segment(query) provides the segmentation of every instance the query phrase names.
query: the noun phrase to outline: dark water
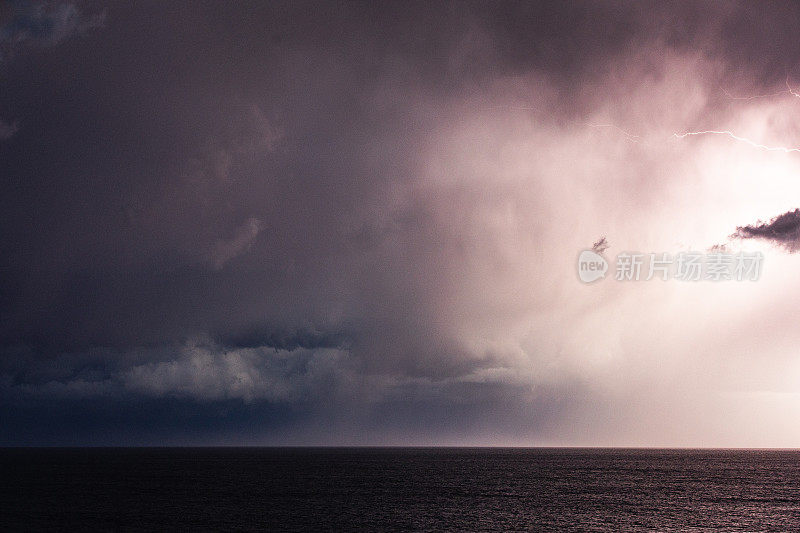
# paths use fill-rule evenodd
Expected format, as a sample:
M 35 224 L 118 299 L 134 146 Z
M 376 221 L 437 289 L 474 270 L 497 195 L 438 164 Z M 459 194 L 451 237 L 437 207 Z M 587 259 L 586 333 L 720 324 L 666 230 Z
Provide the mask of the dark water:
M 0 449 L 0 529 L 5 530 L 366 530 L 697 531 L 800 531 L 800 451 L 521 449 L 208 449 Z

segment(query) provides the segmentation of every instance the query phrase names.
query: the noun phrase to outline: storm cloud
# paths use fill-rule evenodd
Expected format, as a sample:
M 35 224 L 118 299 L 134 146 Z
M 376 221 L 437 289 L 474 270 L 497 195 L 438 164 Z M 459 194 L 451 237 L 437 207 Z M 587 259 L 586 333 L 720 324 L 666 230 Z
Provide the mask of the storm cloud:
M 791 4 L 606 2 L 536 3 L 138 2 L 134 4 L 85 2 L 12 3 L 0 20 L 0 118 L 0 170 L 0 443 L 497 444 L 671 445 L 788 442 L 795 438 L 776 417 L 758 415 L 755 429 L 737 423 L 792 393 L 785 349 L 794 341 L 790 319 L 773 321 L 765 309 L 794 309 L 784 286 L 796 256 L 765 258 L 775 274 L 753 285 L 687 287 L 676 283 L 583 286 L 576 279 L 573 261 L 579 250 L 614 242 L 614 249 L 668 252 L 709 247 L 741 222 L 785 211 L 800 198 L 797 153 L 756 146 L 796 146 L 798 101 L 786 88 L 786 77 L 800 80 L 799 9 Z M 757 237 L 788 246 L 796 241 L 797 210 L 769 222 L 737 229 L 745 242 Z M 680 135 L 714 130 L 752 139 L 751 145 L 725 135 Z M 741 336 L 761 326 L 764 338 Z
M 56 45 L 70 37 L 102 26 L 104 19 L 104 12 L 100 11 L 90 14 L 82 12 L 78 5 L 71 2 L 49 1 L 39 2 L 24 0 L 9 0 L 0 7 L 0 62 L 21 49 L 34 46 L 43 47 Z
M 731 238 L 744 239 L 762 239 L 773 243 L 784 248 L 790 252 L 796 252 L 800 243 L 800 208 L 787 212 L 775 217 L 768 222 L 760 222 L 751 225 L 739 226 L 736 231 Z

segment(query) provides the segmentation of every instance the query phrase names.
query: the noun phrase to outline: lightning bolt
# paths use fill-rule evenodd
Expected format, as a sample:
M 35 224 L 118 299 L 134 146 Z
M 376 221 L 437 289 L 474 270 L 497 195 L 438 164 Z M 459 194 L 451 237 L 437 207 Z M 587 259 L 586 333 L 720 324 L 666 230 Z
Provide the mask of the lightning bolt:
M 789 93 L 793 96 L 800 98 L 800 94 L 795 91 L 790 85 L 789 83 L 789 79 L 788 75 L 787 75 L 785 83 L 786 83 L 787 89 Z
M 612 124 L 604 124 L 584 123 L 584 125 L 594 128 L 600 128 L 613 129 L 619 132 L 628 140 L 635 143 L 639 143 L 640 137 L 637 135 L 630 133 L 616 125 Z
M 724 88 L 721 87 L 722 92 L 724 93 L 726 97 L 732 100 L 752 100 L 757 99 L 768 98 L 789 93 L 789 90 L 784 90 L 776 92 L 764 94 L 749 96 L 734 96 Z
M 703 131 L 696 131 L 681 133 L 674 133 L 673 137 L 677 139 L 682 139 L 690 136 L 713 135 L 724 135 L 736 140 L 737 141 L 745 143 L 753 147 L 767 151 L 780 152 L 787 153 L 800 152 L 800 148 L 777 146 L 770 146 L 762 144 L 747 138 L 739 136 L 730 131 L 724 130 L 707 130 Z
M 770 152 L 793 153 L 800 153 L 800 147 L 766 145 L 746 137 L 740 136 L 729 130 L 703 130 L 699 131 L 689 131 L 681 133 L 673 133 L 671 138 L 676 141 L 692 136 L 716 135 L 721 136 L 726 136 L 738 142 L 746 144 L 753 148 Z M 772 97 L 785 94 L 800 98 L 800 93 L 791 86 L 788 74 L 785 80 L 786 90 L 771 93 L 749 96 L 734 96 L 722 87 L 723 93 L 729 98 L 735 100 L 751 100 Z M 639 135 L 630 132 L 612 123 L 593 123 L 583 122 L 582 125 L 594 128 L 616 130 L 628 141 L 638 144 L 650 144 Z M 502 106 L 491 106 L 497 108 L 524 109 L 533 109 L 532 107 Z
M 694 131 L 682 133 L 673 133 L 674 139 L 682 139 L 689 136 L 712 135 L 722 135 L 727 136 L 735 140 L 749 145 L 755 148 L 767 151 L 789 153 L 800 152 L 800 148 L 781 146 L 768 146 L 748 138 L 737 135 L 728 130 L 706 130 L 702 131 Z M 780 95 L 789 95 L 800 98 L 800 92 L 796 91 L 791 85 L 788 73 L 785 80 L 786 89 L 778 92 L 749 96 L 739 97 L 731 95 L 727 90 L 721 88 L 724 94 L 729 98 L 735 100 L 750 100 L 773 97 Z
M 746 137 L 743 137 L 728 130 L 703 130 L 701 131 L 692 131 L 672 134 L 672 140 L 678 140 L 693 136 L 714 135 L 720 135 L 729 137 L 739 142 L 744 143 L 754 148 L 772 152 L 792 153 L 796 153 L 800 152 L 800 148 L 780 146 L 771 146 L 760 143 Z M 613 124 L 603 124 L 583 123 L 583 125 L 594 128 L 602 128 L 611 129 L 621 133 L 626 140 L 638 144 L 645 141 L 638 135 L 633 134 Z
M 492 105 L 486 107 L 489 109 L 500 109 L 521 110 L 539 110 L 539 107 L 528 106 L 508 105 Z

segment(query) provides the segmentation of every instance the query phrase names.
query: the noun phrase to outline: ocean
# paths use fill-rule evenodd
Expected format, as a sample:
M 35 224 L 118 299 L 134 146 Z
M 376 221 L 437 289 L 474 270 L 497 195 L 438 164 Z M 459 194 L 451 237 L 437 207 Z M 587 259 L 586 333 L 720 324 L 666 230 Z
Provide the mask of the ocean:
M 0 449 L 0 528 L 4 531 L 116 531 L 120 530 L 267 531 L 452 531 L 800 531 L 800 452 L 788 450 L 531 449 L 514 448 L 102 448 L 40 449 Z

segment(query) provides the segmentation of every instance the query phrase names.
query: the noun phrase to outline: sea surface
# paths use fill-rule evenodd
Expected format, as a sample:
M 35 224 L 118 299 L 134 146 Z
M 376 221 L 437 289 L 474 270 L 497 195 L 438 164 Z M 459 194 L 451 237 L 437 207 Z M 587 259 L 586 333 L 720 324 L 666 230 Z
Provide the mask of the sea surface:
M 466 530 L 471 531 L 800 531 L 800 451 L 756 450 L 515 449 L 423 448 L 118 448 L 52 449 L 0 449 L 0 531 L 47 531 L 172 530 L 227 531 L 231 530 L 308 531 Z

